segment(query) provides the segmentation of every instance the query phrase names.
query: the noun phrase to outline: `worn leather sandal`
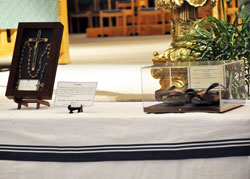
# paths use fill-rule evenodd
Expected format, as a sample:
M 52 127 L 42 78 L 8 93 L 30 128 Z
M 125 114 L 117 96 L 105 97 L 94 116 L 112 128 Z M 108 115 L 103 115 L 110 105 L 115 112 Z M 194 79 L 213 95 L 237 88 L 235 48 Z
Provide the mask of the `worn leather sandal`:
M 168 90 L 164 89 L 158 89 L 160 90 L 156 90 L 155 93 L 155 98 L 156 100 L 161 102 L 162 100 L 163 102 L 163 99 L 166 95 Z
M 185 90 L 185 96 L 184 94 L 185 100 L 186 103 L 191 103 L 192 102 L 192 98 L 194 98 L 197 94 L 198 91 L 190 88 L 190 89 Z
M 168 105 L 184 105 L 185 103 L 184 90 L 178 88 L 174 86 L 173 86 L 167 90 L 161 89 L 156 91 L 155 93 L 155 97 L 157 101 L 161 101 Z
M 196 96 L 191 99 L 191 103 L 195 105 L 218 105 L 220 100 L 219 90 L 215 89 L 213 89 L 219 86 L 223 87 L 223 89 L 221 89 L 221 98 L 226 99 L 229 97 L 229 93 L 227 89 L 222 85 L 219 85 L 219 83 L 213 83 L 212 86 L 211 84 L 207 90 L 203 90 L 196 93 Z

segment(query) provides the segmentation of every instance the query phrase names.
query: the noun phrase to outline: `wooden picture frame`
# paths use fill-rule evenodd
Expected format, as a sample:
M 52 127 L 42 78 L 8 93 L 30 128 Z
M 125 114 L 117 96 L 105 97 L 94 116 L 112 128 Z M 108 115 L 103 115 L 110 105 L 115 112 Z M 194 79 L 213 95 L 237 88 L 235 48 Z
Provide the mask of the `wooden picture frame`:
M 19 23 L 15 46 L 12 60 L 6 93 L 6 97 L 10 99 L 14 99 L 15 102 L 20 103 L 25 100 L 36 100 L 51 99 L 52 97 L 53 89 L 60 51 L 62 37 L 63 31 L 63 25 L 59 22 L 46 22 L 42 23 Z

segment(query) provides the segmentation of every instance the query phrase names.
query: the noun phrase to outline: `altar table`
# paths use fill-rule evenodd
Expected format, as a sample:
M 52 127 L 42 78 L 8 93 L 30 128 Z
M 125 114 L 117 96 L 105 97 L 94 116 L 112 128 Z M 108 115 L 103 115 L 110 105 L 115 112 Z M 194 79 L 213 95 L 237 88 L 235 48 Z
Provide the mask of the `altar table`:
M 138 179 L 142 178 L 155 179 L 165 178 L 170 179 L 250 179 L 250 114 L 250 104 L 221 114 L 213 113 L 189 113 L 147 114 L 143 112 L 142 103 L 132 102 L 120 103 L 116 102 L 110 103 L 95 103 L 93 107 L 84 108 L 82 113 L 69 114 L 67 108 L 55 107 L 42 107 L 39 111 L 33 106 L 16 111 L 16 104 L 9 102 L 0 102 L 0 179 L 41 179 L 45 178 L 62 179 L 74 179 L 78 178 L 89 179 Z

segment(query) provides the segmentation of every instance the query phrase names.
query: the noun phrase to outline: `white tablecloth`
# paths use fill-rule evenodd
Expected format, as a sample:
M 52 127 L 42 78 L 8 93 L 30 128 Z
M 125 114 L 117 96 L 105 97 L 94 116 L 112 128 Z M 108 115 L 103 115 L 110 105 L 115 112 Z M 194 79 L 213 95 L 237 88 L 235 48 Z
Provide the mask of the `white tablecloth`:
M 142 103 L 95 103 L 93 107 L 85 108 L 83 113 L 68 114 L 67 108 L 47 107 L 37 110 L 33 107 L 16 110 L 16 103 L 0 103 L 0 178 L 37 179 L 48 178 L 73 179 L 77 178 L 96 179 L 105 178 L 109 179 L 124 178 L 145 178 L 194 179 L 250 179 L 250 159 L 248 153 L 250 134 L 250 104 L 222 114 L 210 113 L 150 114 L 143 113 Z

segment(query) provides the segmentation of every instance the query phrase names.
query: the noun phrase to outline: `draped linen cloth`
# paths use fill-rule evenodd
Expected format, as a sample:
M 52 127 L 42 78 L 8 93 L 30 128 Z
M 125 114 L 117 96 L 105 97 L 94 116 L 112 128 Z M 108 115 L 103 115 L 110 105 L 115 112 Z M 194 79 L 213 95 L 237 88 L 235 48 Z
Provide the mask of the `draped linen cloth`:
M 0 103 L 1 114 L 0 119 L 0 174 L 8 176 L 22 174 L 28 177 L 42 178 L 47 175 L 62 178 L 68 176 L 72 168 L 72 178 L 83 176 L 90 178 L 115 178 L 121 175 L 125 178 L 134 178 L 138 173 L 138 178 L 147 178 L 151 176 L 155 178 L 161 178 L 161 176 L 179 178 L 196 178 L 221 177 L 250 178 L 250 127 L 249 104 L 222 114 L 214 113 L 191 113 L 147 114 L 143 112 L 141 103 L 112 103 L 96 103 L 92 108 L 85 108 L 83 113 L 68 114 L 67 108 L 45 107 L 37 110 L 32 107 L 16 111 L 14 103 Z M 190 167 L 194 169 L 199 167 L 199 171 L 187 172 Z M 28 172 L 32 169 L 34 175 Z M 154 169 L 160 170 L 158 174 Z M 218 169 L 213 165 L 218 165 Z M 146 167 L 149 171 L 145 172 Z

